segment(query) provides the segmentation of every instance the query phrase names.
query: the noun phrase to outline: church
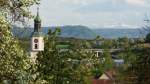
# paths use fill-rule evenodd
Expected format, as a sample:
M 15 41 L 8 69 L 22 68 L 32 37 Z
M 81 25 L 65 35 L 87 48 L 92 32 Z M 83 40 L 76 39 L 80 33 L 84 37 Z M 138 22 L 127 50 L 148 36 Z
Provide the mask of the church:
M 36 59 L 36 56 L 38 52 L 43 51 L 44 51 L 44 34 L 42 33 L 41 24 L 41 20 L 39 14 L 39 10 L 37 10 L 37 14 L 34 20 L 34 31 L 32 32 L 30 46 L 30 55 L 32 59 Z

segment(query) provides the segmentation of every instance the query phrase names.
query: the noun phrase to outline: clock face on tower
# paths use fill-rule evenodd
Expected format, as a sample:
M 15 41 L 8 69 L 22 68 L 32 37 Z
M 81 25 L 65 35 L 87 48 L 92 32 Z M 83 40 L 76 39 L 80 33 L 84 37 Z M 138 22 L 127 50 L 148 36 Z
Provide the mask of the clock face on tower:
M 34 43 L 38 43 L 38 39 L 34 39 Z

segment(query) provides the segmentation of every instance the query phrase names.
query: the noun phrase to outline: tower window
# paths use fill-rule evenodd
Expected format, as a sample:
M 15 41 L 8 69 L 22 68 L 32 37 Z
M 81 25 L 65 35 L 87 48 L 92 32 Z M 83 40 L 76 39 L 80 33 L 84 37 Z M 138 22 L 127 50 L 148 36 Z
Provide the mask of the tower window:
M 34 42 L 37 43 L 38 43 L 38 39 L 34 39 Z
M 38 49 L 38 44 L 35 44 L 34 48 L 35 46 L 35 49 Z

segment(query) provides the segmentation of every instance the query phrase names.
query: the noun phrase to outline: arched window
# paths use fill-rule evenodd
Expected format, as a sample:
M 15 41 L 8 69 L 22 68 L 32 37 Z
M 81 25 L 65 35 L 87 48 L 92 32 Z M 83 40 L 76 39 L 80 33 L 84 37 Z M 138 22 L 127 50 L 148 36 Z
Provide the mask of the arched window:
M 38 39 L 34 39 L 34 49 L 38 49 Z
M 38 44 L 35 44 L 34 48 L 37 49 L 38 49 Z

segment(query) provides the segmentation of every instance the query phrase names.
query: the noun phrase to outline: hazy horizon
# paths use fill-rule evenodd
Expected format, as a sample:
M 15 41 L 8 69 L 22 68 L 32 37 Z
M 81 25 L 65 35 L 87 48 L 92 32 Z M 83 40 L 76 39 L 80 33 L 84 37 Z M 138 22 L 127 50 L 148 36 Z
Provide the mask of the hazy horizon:
M 71 26 L 81 26 L 86 27 L 92 29 L 142 29 L 144 27 L 140 26 L 139 27 L 135 27 L 121 26 L 111 26 L 97 27 L 92 27 L 85 25 L 54 25 L 52 26 L 41 26 L 44 27 L 51 27 L 49 28 L 54 27 L 58 27 Z M 34 28 L 33 24 L 32 26 L 30 25 L 31 28 Z

